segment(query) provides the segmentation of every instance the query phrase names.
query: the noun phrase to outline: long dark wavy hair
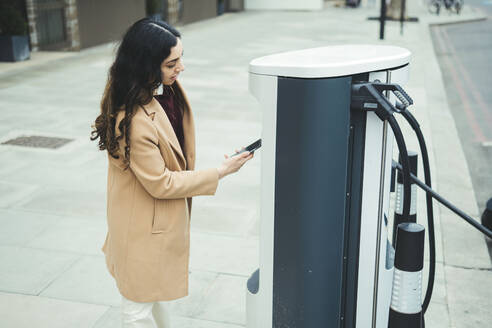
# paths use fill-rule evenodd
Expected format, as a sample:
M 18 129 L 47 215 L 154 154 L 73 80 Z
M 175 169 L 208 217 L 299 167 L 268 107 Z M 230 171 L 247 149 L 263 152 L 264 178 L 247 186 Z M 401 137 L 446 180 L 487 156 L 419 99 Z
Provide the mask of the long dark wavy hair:
M 119 140 L 125 137 L 125 148 L 123 162 L 127 169 L 130 164 L 130 127 L 132 118 L 139 107 L 149 103 L 152 99 L 155 91 L 162 83 L 160 64 L 170 55 L 172 47 L 176 46 L 177 40 L 181 35 L 177 30 L 165 22 L 144 18 L 134 23 L 126 32 L 117 50 L 115 60 L 109 70 L 107 82 L 100 105 L 102 113 L 96 118 L 91 135 L 91 140 L 99 139 L 98 146 L 100 150 L 107 150 L 112 157 L 119 159 Z M 172 95 L 178 107 L 183 109 L 183 96 L 179 89 L 163 85 L 163 93 Z M 119 132 L 117 137 L 115 124 L 117 115 L 120 110 L 125 110 L 125 115 L 118 126 Z

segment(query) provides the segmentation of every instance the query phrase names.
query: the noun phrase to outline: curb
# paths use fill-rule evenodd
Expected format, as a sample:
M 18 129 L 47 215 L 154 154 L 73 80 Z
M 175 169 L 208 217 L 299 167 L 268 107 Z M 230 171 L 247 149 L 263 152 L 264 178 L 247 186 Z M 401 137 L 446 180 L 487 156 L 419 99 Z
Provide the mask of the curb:
M 476 7 L 472 7 L 468 5 L 465 5 L 464 8 L 467 13 L 465 15 L 459 14 L 461 15 L 455 14 L 456 15 L 446 17 L 429 14 L 423 20 L 426 24 L 430 26 L 437 25 L 437 26 L 444 25 L 448 25 L 464 23 L 475 22 L 480 21 L 487 20 L 488 16 L 482 9 Z

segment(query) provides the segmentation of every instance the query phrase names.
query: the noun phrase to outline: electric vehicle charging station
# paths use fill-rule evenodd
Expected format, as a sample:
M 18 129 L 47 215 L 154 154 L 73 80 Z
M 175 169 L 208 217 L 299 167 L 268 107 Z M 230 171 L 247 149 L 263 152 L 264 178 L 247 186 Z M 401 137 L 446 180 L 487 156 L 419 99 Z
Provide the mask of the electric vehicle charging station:
M 352 108 L 352 88 L 355 83 L 374 82 L 404 84 L 408 80 L 410 52 L 399 46 L 350 45 L 316 48 L 277 54 L 255 59 L 250 64 L 249 90 L 259 101 L 263 115 L 261 178 L 261 201 L 259 269 L 248 280 L 246 302 L 247 328 L 293 327 L 387 327 L 393 280 L 393 249 L 388 239 L 387 223 L 394 135 L 387 122 L 380 119 L 369 107 L 367 111 Z

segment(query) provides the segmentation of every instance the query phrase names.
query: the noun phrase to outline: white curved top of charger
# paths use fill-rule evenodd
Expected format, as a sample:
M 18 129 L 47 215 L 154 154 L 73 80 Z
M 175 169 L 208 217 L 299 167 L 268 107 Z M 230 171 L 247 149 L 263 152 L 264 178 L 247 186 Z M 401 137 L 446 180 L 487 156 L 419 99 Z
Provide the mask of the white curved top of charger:
M 375 45 L 338 45 L 285 52 L 257 58 L 251 61 L 249 65 L 249 72 L 254 74 L 278 76 L 306 78 L 317 78 L 343 76 L 369 72 L 378 71 L 401 66 L 408 64 L 410 59 L 411 54 L 409 50 L 397 46 Z

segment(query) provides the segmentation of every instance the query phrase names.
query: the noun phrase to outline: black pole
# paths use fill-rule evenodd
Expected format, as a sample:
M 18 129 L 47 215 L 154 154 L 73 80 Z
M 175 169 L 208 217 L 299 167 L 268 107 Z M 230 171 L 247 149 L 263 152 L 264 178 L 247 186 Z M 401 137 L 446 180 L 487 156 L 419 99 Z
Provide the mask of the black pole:
M 384 32 L 386 16 L 386 0 L 381 0 L 381 4 L 380 23 L 380 39 L 383 40 L 384 38 Z
M 401 4 L 400 21 L 400 34 L 403 35 L 403 31 L 405 16 L 406 4 L 406 0 L 401 0 Z

